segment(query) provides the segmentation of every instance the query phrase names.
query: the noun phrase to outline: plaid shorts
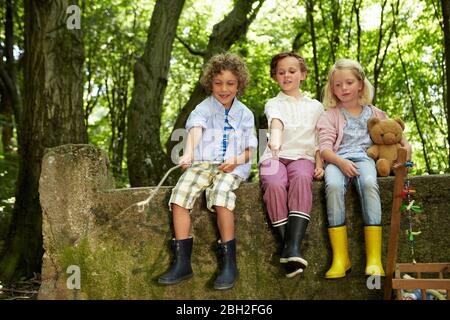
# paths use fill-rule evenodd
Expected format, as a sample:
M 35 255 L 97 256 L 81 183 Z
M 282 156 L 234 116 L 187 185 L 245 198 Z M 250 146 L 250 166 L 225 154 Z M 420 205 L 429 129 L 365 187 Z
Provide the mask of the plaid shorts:
M 243 179 L 230 173 L 225 173 L 217 168 L 218 164 L 205 162 L 194 164 L 184 172 L 173 189 L 169 202 L 169 209 L 173 203 L 187 209 L 191 210 L 198 196 L 206 189 L 206 193 L 207 207 L 210 211 L 215 212 L 214 206 L 224 207 L 233 212 L 235 205 L 236 196 L 233 191 L 238 188 Z

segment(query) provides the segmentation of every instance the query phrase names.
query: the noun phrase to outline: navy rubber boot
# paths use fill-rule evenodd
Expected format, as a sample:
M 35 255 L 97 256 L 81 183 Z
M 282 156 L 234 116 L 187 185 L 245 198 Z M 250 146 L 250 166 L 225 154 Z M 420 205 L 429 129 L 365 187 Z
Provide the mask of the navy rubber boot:
M 214 283 L 214 289 L 220 290 L 224 290 L 232 288 L 235 284 L 238 277 L 238 271 L 236 261 L 236 243 L 235 239 L 222 243 L 220 240 L 218 244 L 219 253 L 221 261 L 221 265 L 220 272 L 216 279 Z
M 188 278 L 192 277 L 193 273 L 191 265 L 191 257 L 193 242 L 193 238 L 191 237 L 186 239 L 181 240 L 177 240 L 173 239 L 171 244 L 174 257 L 174 261 L 171 266 L 169 270 L 165 273 L 158 279 L 158 283 L 168 285 L 176 284 Z

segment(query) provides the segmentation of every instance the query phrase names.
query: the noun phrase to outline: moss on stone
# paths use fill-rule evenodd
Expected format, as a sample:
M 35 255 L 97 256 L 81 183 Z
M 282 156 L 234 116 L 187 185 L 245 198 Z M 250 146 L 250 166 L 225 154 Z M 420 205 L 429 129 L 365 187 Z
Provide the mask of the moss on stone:
M 216 243 L 219 236 L 215 215 L 206 210 L 203 195 L 197 200 L 191 214 L 191 221 L 194 244 L 192 256 L 193 278 L 174 286 L 160 286 L 156 280 L 169 267 L 172 257 L 169 246 L 172 235 L 171 216 L 167 206 L 171 187 L 161 188 L 143 212 L 131 205 L 145 199 L 154 192 L 154 188 L 134 188 L 119 190 L 104 190 L 100 186 L 107 186 L 107 162 L 103 154 L 91 146 L 52 149 L 51 160 L 44 156 L 40 187 L 41 204 L 43 208 L 43 229 L 46 254 L 42 270 L 43 282 L 39 296 L 48 299 L 275 299 L 382 299 L 382 290 L 369 290 L 366 285 L 363 225 L 359 200 L 352 186 L 346 196 L 346 221 L 349 232 L 349 247 L 352 271 L 346 278 L 329 281 L 323 277 L 331 261 L 331 251 L 327 233 L 326 210 L 323 182 L 313 182 L 313 208 L 307 234 L 302 245 L 303 254 L 310 264 L 304 273 L 293 279 L 286 278 L 279 262 L 279 245 L 270 227 L 258 184 L 242 183 L 237 192 L 237 202 L 235 211 L 237 248 L 237 259 L 240 277 L 234 289 L 223 292 L 214 290 L 213 282 L 218 270 Z M 424 210 L 417 222 L 422 232 L 416 243 L 416 260 L 423 262 L 444 262 L 450 260 L 450 248 L 447 243 L 450 225 L 449 202 L 446 198 L 450 192 L 450 175 L 411 177 L 411 183 L 417 188 L 416 201 Z M 386 263 L 387 244 L 389 235 L 393 182 L 393 177 L 379 179 L 382 203 L 383 243 L 383 262 Z M 66 288 L 67 268 L 71 265 L 78 265 L 81 271 L 81 290 L 70 290 Z M 398 262 L 411 262 L 409 243 L 400 236 Z

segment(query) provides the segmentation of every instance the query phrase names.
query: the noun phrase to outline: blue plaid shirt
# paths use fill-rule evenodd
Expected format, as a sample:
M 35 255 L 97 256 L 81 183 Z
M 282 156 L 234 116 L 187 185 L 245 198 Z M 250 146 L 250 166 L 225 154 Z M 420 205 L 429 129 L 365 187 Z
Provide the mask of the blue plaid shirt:
M 194 161 L 211 162 L 222 162 L 227 159 L 241 155 L 248 148 L 253 149 L 255 152 L 257 147 L 257 140 L 255 132 L 254 117 L 252 112 L 242 103 L 235 98 L 230 109 L 226 112 L 222 104 L 211 95 L 199 104 L 191 113 L 187 121 L 185 126 L 188 131 L 193 127 L 203 127 L 203 132 L 201 140 L 194 152 Z M 239 176 L 244 179 L 247 179 L 250 173 L 251 161 L 245 164 L 237 166 L 232 173 Z

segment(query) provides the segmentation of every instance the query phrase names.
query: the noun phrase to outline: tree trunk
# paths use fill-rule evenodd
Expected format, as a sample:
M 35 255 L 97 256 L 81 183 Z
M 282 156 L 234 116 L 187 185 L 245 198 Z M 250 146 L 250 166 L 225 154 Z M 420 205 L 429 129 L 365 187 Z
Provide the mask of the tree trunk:
M 341 25 L 342 21 L 341 4 L 340 5 L 338 1 L 333 1 L 331 2 L 332 14 L 333 27 L 332 34 L 332 41 L 333 53 L 336 54 L 340 45 Z
M 385 0 L 382 5 L 381 18 L 379 30 L 379 35 L 377 47 L 376 60 L 374 66 L 374 80 L 373 84 L 374 88 L 373 97 L 373 103 L 375 104 L 377 93 L 379 77 L 385 60 L 390 43 L 396 27 L 395 20 L 398 15 L 400 1 L 397 1 L 394 6 L 392 3 L 392 8 L 393 22 L 391 26 L 383 30 L 383 26 L 385 17 L 385 8 L 388 0 Z M 382 42 L 385 35 L 389 29 L 389 34 L 384 49 L 383 53 L 381 53 L 382 49 Z
M 13 126 L 12 109 L 11 105 L 12 103 L 9 95 L 3 83 L 0 78 L 0 120 L 1 136 L 1 140 L 3 148 L 3 152 L 6 158 L 12 153 L 13 149 Z
M 127 110 L 129 99 L 129 87 L 130 75 L 129 71 L 131 67 L 131 54 L 125 53 L 119 61 L 115 62 L 117 64 L 117 68 L 113 67 L 111 73 L 111 74 L 107 76 L 112 78 L 112 88 L 109 89 L 108 81 L 106 79 L 105 88 L 105 97 L 106 95 L 109 111 L 111 130 L 111 136 L 109 148 L 109 153 L 114 176 L 116 177 L 122 173 L 122 167 L 124 152 L 124 144 L 126 132 L 126 122 Z
M 446 89 L 445 87 L 446 97 L 444 104 L 446 109 L 447 119 L 447 140 L 448 146 L 447 144 L 448 156 L 448 167 L 450 171 L 450 106 L 450 46 L 450 1 L 446 0 L 441 0 L 444 24 L 444 39 L 445 61 Z
M 318 3 L 322 18 L 323 22 L 323 26 L 330 48 L 330 52 L 331 54 L 327 61 L 327 65 L 330 65 L 330 59 L 333 64 L 336 59 L 336 55 L 340 44 L 340 39 L 341 23 L 342 19 L 340 10 L 341 6 L 338 1 L 332 1 L 330 4 L 331 17 L 332 27 L 331 31 L 328 30 L 328 21 L 325 20 L 329 19 L 327 13 L 324 9 L 323 5 L 323 1 L 319 1 Z M 312 16 L 314 9 L 314 2 L 308 1 L 309 3 L 311 14 Z
M 127 151 L 129 178 L 131 186 L 144 186 L 157 184 L 162 174 L 169 168 L 170 160 L 162 148 L 160 136 L 161 117 L 164 94 L 167 84 L 167 80 L 173 43 L 179 19 L 185 0 L 158 0 L 155 5 L 151 20 L 144 55 L 136 63 L 134 67 L 134 88 L 128 114 Z
M 22 128 L 22 142 L 19 146 L 20 162 L 16 193 L 16 200 L 9 232 L 0 263 L 0 278 L 7 282 L 23 276 L 27 277 L 40 270 L 43 251 L 41 230 L 42 214 L 39 201 L 38 186 L 41 162 L 45 148 L 70 143 L 87 143 L 87 135 L 83 120 L 82 92 L 83 94 L 82 69 L 84 57 L 83 39 L 81 30 L 70 30 L 66 28 L 67 8 L 74 1 L 62 0 L 25 0 L 24 4 L 25 8 L 25 64 L 24 81 L 25 95 Z
M 234 7 L 230 13 L 221 21 L 214 26 L 204 56 L 204 64 L 214 55 L 223 52 L 228 51 L 234 43 L 246 35 L 249 25 L 252 23 L 264 1 L 250 0 L 237 0 Z M 181 110 L 176 121 L 171 135 L 166 143 L 166 151 L 170 154 L 173 148 L 179 141 L 172 141 L 171 138 L 174 131 L 184 127 L 191 111 L 207 96 L 198 80 L 186 105 Z M 258 3 L 257 7 L 253 8 L 254 3 Z
M 307 0 L 305 4 L 306 8 L 307 16 L 307 18 L 310 24 L 310 30 L 312 42 L 313 52 L 314 71 L 316 88 L 316 99 L 321 100 L 321 94 L 320 75 L 320 71 L 318 65 L 318 59 L 316 39 L 315 35 L 314 18 L 314 2 L 312 1 Z
M 0 112 L 11 125 L 4 125 L 2 128 L 2 141 L 5 154 L 7 156 L 12 150 L 13 126 L 12 116 L 14 113 L 17 133 L 18 137 L 20 133 L 19 125 L 21 120 L 22 103 L 17 84 L 17 77 L 13 53 L 14 41 L 14 5 L 13 0 L 6 0 L 5 23 L 5 53 L 6 63 L 0 60 L 0 84 L 2 96 L 1 99 Z
M 305 45 L 311 41 L 312 40 L 302 40 L 302 37 L 308 33 L 307 29 L 308 27 L 306 23 L 300 26 L 296 35 L 292 43 L 292 52 L 294 52 L 298 53 L 303 47 Z
M 354 5 L 353 3 L 356 18 L 357 34 L 357 61 L 361 61 L 361 29 L 360 16 L 361 2 L 363 1 L 359 0 L 357 3 L 356 0 L 355 0 Z

